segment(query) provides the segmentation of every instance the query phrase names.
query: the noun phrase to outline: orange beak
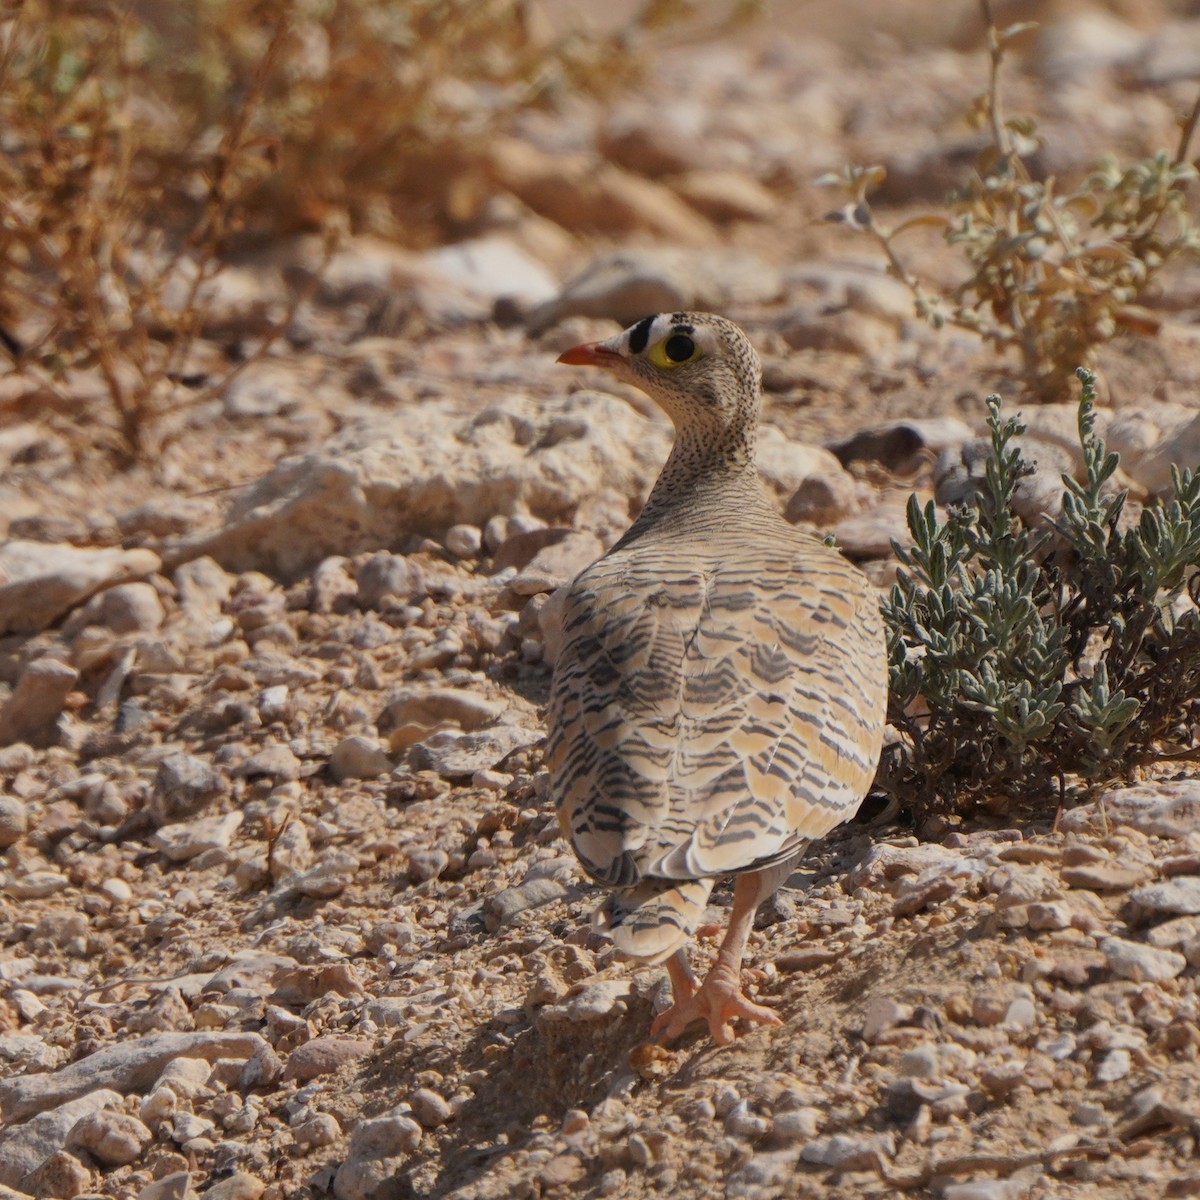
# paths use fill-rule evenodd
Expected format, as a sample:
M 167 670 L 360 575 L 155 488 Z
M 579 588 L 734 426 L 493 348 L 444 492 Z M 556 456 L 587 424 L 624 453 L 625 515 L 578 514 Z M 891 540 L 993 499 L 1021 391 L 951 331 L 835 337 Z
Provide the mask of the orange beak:
M 608 349 L 600 341 L 578 345 L 561 354 L 556 361 L 568 365 L 581 365 L 594 366 L 612 369 L 625 362 L 620 354 Z

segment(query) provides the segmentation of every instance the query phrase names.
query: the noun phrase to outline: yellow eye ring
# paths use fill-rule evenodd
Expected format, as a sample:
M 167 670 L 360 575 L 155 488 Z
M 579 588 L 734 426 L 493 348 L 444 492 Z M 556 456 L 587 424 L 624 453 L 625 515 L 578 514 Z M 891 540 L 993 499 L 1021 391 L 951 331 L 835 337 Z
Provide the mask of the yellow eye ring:
M 694 340 L 687 334 L 676 332 L 656 343 L 647 353 L 651 361 L 657 366 L 670 369 L 677 367 L 697 357 L 699 352 Z

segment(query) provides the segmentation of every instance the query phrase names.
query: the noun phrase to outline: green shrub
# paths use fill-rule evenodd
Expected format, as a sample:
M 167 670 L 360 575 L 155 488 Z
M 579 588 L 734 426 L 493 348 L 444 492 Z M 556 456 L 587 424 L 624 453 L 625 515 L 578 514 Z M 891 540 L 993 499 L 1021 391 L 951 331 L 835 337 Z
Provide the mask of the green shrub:
M 946 211 L 918 216 L 891 230 L 879 221 L 866 197 L 886 176 L 883 166 L 850 166 L 817 182 L 838 186 L 850 198 L 846 207 L 829 217 L 869 233 L 885 253 L 891 272 L 912 290 L 917 314 L 939 328 L 944 322 L 977 332 L 999 351 L 1019 353 L 1022 382 L 1030 396 L 1045 400 L 1063 400 L 1076 366 L 1093 362 L 1094 350 L 1123 330 L 1145 332 L 1157 325 L 1136 303 L 1160 271 L 1176 257 L 1200 250 L 1200 240 L 1187 211 L 1188 190 L 1198 173 L 1188 156 L 1200 112 L 1200 97 L 1185 120 L 1175 153 L 1160 151 L 1123 169 L 1109 156 L 1075 184 L 1034 176 L 1028 161 L 1040 144 L 1033 118 L 1004 116 L 1000 94 L 1000 68 L 1007 45 L 1031 25 L 995 29 L 987 0 L 982 0 L 987 27 L 991 67 L 989 89 L 977 98 L 967 118 L 989 134 L 971 175 L 946 202 Z M 909 228 L 931 225 L 941 228 L 947 243 L 962 250 L 967 273 L 949 294 L 943 295 L 902 259 L 895 240 Z
M 902 737 L 886 751 L 878 783 L 918 818 L 968 813 L 979 807 L 1010 813 L 1124 775 L 1173 755 L 1190 755 L 1200 708 L 1200 610 L 1196 607 L 1200 560 L 1200 471 L 1176 472 L 1174 499 L 1148 504 L 1135 524 L 1120 522 L 1127 495 L 1106 488 L 1118 463 L 1094 431 L 1094 376 L 1082 368 L 1079 428 L 1086 482 L 1064 477 L 1063 505 L 1052 530 L 1030 531 L 1013 512 L 1013 494 L 1029 470 L 1013 441 L 1024 429 L 1014 418 L 1003 418 L 999 397 L 988 398 L 991 451 L 984 484 L 974 503 L 952 509 L 942 524 L 932 502 L 922 508 L 914 495 L 908 509 L 912 546 L 896 547 L 902 566 L 885 606 L 890 666 L 890 720 Z

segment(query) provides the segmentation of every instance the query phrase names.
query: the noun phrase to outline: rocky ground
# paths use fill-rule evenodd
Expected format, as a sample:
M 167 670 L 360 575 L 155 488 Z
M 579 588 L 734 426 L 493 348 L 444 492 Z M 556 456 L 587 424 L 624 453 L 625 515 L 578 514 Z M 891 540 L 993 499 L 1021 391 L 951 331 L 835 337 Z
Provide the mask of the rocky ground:
M 978 34 L 968 15 L 941 28 L 919 4 L 863 38 L 873 6 L 815 4 L 777 29 L 674 50 L 628 102 L 530 119 L 495 151 L 496 197 L 471 241 L 421 254 L 361 239 L 344 245 L 276 349 L 207 401 L 172 411 L 153 461 L 120 473 L 88 444 L 87 426 L 41 407 L 16 378 L 0 387 L 0 1195 L 129 1200 L 576 1196 L 1128 1198 L 1199 1195 L 1200 780 L 1162 773 L 1030 826 L 972 823 L 933 843 L 865 817 L 832 835 L 761 915 L 750 958 L 784 1023 L 718 1050 L 698 1033 L 667 1050 L 646 1041 L 651 1015 L 666 1002 L 662 972 L 620 964 L 587 921 L 596 900 L 559 835 L 539 758 L 556 627 L 553 591 L 620 535 L 670 447 L 670 428 L 639 393 L 552 363 L 556 353 L 648 311 L 696 305 L 742 321 L 763 353 L 768 394 L 763 473 L 789 518 L 828 532 L 883 585 L 909 492 L 952 497 L 990 389 L 1015 391 L 1007 365 L 968 334 L 929 331 L 863 241 L 812 219 L 830 205 L 810 181 L 846 159 L 888 161 L 890 217 L 937 202 L 971 138 L 954 121 L 983 83 Z M 1013 103 L 1043 114 L 1051 170 L 1070 171 L 1092 154 L 1173 144 L 1172 115 L 1193 99 L 1200 24 L 1149 4 L 1057 5 L 1012 78 Z M 1102 353 L 1103 427 L 1139 499 L 1163 488 L 1171 461 L 1198 462 L 1200 272 L 1185 263 L 1150 295 L 1159 336 L 1120 339 Z M 253 342 L 318 256 L 303 239 L 238 262 L 221 279 L 193 365 L 202 382 Z M 1030 409 L 1031 508 L 1072 459 L 1072 407 Z M 81 373 L 69 388 L 81 409 L 102 404 L 98 381 Z M 952 280 L 953 254 L 930 243 L 930 270 Z

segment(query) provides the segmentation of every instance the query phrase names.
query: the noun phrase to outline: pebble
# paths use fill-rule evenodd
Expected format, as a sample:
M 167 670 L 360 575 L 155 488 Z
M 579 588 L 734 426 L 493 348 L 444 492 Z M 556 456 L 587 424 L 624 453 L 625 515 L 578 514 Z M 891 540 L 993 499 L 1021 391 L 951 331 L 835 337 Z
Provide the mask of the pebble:
M 99 597 L 98 614 L 99 622 L 118 634 L 157 631 L 163 623 L 165 612 L 157 590 L 147 582 L 132 582 L 111 588 L 101 593 Z
M 346 1064 L 364 1056 L 374 1048 L 370 1040 L 334 1035 L 315 1038 L 294 1050 L 289 1057 L 283 1076 L 284 1080 L 296 1080 L 303 1083 L 336 1071 Z
M 330 773 L 336 781 L 341 782 L 352 779 L 369 779 L 384 775 L 392 770 L 393 765 L 381 746 L 375 739 L 360 735 L 352 735 L 341 740 L 334 748 L 329 760 Z
M 87 1094 L 39 1113 L 20 1124 L 13 1123 L 0 1134 L 0 1185 L 14 1188 L 52 1154 L 65 1146 L 69 1134 L 81 1120 L 91 1114 L 120 1104 L 121 1096 L 111 1089 L 98 1089 Z
M 184 820 L 195 816 L 227 790 L 227 786 L 221 775 L 202 759 L 188 753 L 172 753 L 163 758 L 158 766 L 150 799 L 150 809 L 158 822 L 163 825 Z
M 483 544 L 483 532 L 478 526 L 470 524 L 458 524 L 452 526 L 446 531 L 444 543 L 450 553 L 461 559 L 473 559 L 481 552 Z
M 191 1174 L 185 1170 L 168 1175 L 143 1187 L 137 1194 L 137 1200 L 195 1200 L 196 1194 L 191 1185 Z
M 378 609 L 385 599 L 407 601 L 422 594 L 425 589 L 425 579 L 420 567 L 401 556 L 385 552 L 380 552 L 368 558 L 357 573 L 357 601 L 364 609 Z
M 46 656 L 34 660 L 22 672 L 12 695 L 0 709 L 0 743 L 17 742 L 43 744 L 57 739 L 56 724 L 63 712 L 66 700 L 79 678 L 79 673 L 73 666 L 54 657 Z
M 512 725 L 498 725 L 490 729 L 476 733 L 439 732 L 413 746 L 408 760 L 414 770 L 432 770 L 442 777 L 450 779 L 468 777 L 477 771 L 495 768 L 513 751 L 537 744 L 544 739 L 544 731 Z
M 244 819 L 244 814 L 238 810 L 219 817 L 204 818 L 193 821 L 165 825 L 154 833 L 153 842 L 172 862 L 185 862 L 212 850 L 227 850 Z
M 880 1156 L 889 1159 L 895 1155 L 895 1137 L 890 1133 L 856 1136 L 847 1134 L 838 1134 L 817 1138 L 805 1144 L 800 1155 L 802 1161 L 843 1171 L 873 1168 Z
M 1029 1193 L 1029 1184 L 1018 1180 L 983 1179 L 949 1184 L 940 1192 L 941 1200 L 1023 1200 Z
M 26 1188 L 38 1197 L 81 1197 L 90 1190 L 94 1174 L 74 1155 L 64 1150 L 59 1150 L 51 1154 L 32 1172 L 21 1181 L 22 1192 L 10 1194 L 16 1199 L 24 1198 Z
M 155 1082 L 155 1088 L 169 1088 L 178 1098 L 195 1099 L 207 1093 L 212 1066 L 206 1059 L 182 1056 L 169 1062 Z
M 118 548 L 88 547 L 13 539 L 0 546 L 0 620 L 0 633 L 34 633 L 46 628 L 60 616 L 89 596 L 105 587 L 136 577 L 150 576 L 161 568 L 159 556 L 146 549 L 123 550 Z
M 345 1159 L 334 1177 L 333 1192 L 337 1200 L 378 1200 L 388 1194 L 383 1189 L 399 1172 L 406 1156 L 419 1147 L 423 1131 L 417 1123 L 407 1116 L 391 1115 L 363 1121 L 353 1130 Z
M 1116 863 L 1102 862 L 1066 867 L 1062 870 L 1062 881 L 1072 887 L 1089 889 L 1095 891 L 1126 891 L 1145 881 L 1148 875 L 1146 867 L 1126 866 Z
M 543 1007 L 539 1011 L 537 1019 L 539 1025 L 561 1023 L 585 1023 L 624 1013 L 633 996 L 630 981 L 621 979 L 604 979 L 578 985 L 571 991 L 563 1002 Z
M 421 1088 L 410 1095 L 409 1101 L 416 1119 L 427 1129 L 437 1127 L 446 1123 L 451 1119 L 453 1112 L 450 1106 L 442 1096 L 428 1088 Z
M 20 798 L 10 795 L 0 795 L 0 849 L 12 846 L 24 836 L 28 828 L 28 815 L 26 805 Z
M 35 1075 L 14 1077 L 0 1081 L 0 1121 L 15 1122 L 103 1088 L 126 1092 L 150 1087 L 169 1061 L 182 1056 L 202 1057 L 211 1062 L 221 1058 L 243 1061 L 265 1044 L 259 1034 L 236 1032 L 169 1032 L 128 1039 L 102 1049 L 58 1070 Z
M 1183 955 L 1171 950 L 1159 949 L 1140 943 L 1114 937 L 1102 939 L 1098 946 L 1113 973 L 1122 978 L 1138 981 L 1160 981 L 1175 978 L 1187 967 L 1187 961 Z
M 1128 1075 L 1132 1067 L 1132 1058 L 1129 1050 L 1122 1048 L 1117 1048 L 1110 1051 L 1100 1060 L 1095 1073 L 1095 1080 L 1100 1083 L 1112 1083 L 1124 1078 Z
M 236 766 L 231 773 L 237 778 L 253 778 L 264 776 L 272 779 L 277 783 L 293 782 L 299 779 L 301 774 L 301 762 L 287 745 L 275 744 L 256 753 Z
M 1134 889 L 1130 897 L 1135 909 L 1143 920 L 1152 920 L 1168 916 L 1200 915 L 1200 876 L 1180 876 Z
M 260 1200 L 266 1190 L 266 1185 L 257 1177 L 244 1171 L 234 1171 L 233 1173 L 209 1185 L 203 1193 L 202 1200 Z
M 140 1121 L 131 1115 L 109 1109 L 102 1109 L 81 1118 L 68 1134 L 66 1145 L 70 1149 L 83 1149 L 104 1166 L 110 1167 L 126 1165 L 136 1160 L 153 1140 L 153 1133 Z
M 335 1144 L 342 1137 L 342 1129 L 336 1118 L 330 1113 L 317 1113 L 310 1116 L 294 1127 L 293 1134 L 297 1146 L 312 1149 Z

